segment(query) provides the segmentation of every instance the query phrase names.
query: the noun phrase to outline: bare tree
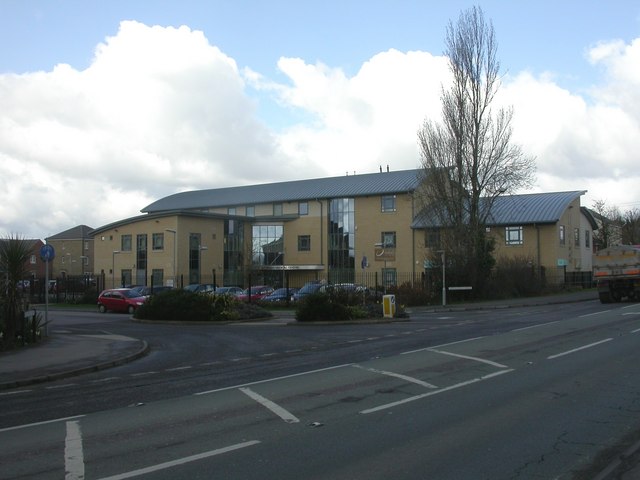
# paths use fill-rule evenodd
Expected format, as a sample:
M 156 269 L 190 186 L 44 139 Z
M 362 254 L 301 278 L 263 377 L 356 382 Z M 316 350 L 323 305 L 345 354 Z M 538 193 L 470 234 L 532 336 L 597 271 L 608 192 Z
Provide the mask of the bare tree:
M 497 58 L 497 44 L 492 23 L 486 23 L 481 7 L 473 7 L 461 13 L 456 25 L 450 22 L 447 28 L 445 53 L 448 57 L 453 81 L 451 87 L 442 91 L 442 117 L 440 121 L 427 119 L 417 134 L 425 176 L 424 194 L 421 201 L 447 230 L 450 241 L 446 247 L 453 258 L 467 259 L 459 266 L 469 273 L 471 283 L 477 284 L 485 273 L 480 270 L 492 248 L 487 243 L 484 228 L 493 203 L 498 196 L 531 186 L 535 173 L 535 158 L 524 155 L 520 146 L 511 142 L 513 108 L 492 109 L 492 105 L 500 86 L 500 64 Z
M 622 243 L 629 245 L 640 245 L 640 209 L 634 208 L 624 212 L 622 216 Z
M 617 207 L 609 205 L 602 199 L 594 201 L 592 210 L 595 214 L 594 216 L 599 228 L 593 233 L 596 249 L 602 249 L 614 245 L 622 244 L 622 215 Z

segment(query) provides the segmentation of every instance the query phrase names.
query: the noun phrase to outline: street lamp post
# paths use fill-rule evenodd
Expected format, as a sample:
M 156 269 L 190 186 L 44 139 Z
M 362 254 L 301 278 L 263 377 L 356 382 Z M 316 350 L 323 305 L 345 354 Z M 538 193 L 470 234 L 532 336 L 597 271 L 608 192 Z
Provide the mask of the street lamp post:
M 173 229 L 165 229 L 165 232 L 166 231 L 173 234 L 173 286 L 177 288 L 177 269 L 176 265 L 177 251 L 177 231 Z
M 114 250 L 112 253 L 112 288 L 115 288 L 115 255 L 122 253 L 118 250 Z

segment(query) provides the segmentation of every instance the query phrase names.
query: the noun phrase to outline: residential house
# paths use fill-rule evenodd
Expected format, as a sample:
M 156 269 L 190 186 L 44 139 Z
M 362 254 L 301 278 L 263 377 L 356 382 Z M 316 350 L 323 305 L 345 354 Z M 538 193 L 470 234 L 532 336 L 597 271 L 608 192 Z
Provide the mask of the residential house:
M 53 260 L 50 264 L 50 277 L 54 278 L 66 276 L 79 276 L 92 275 L 94 260 L 92 228 L 86 225 L 79 225 L 46 238 L 46 243 L 54 248 L 55 255 Z

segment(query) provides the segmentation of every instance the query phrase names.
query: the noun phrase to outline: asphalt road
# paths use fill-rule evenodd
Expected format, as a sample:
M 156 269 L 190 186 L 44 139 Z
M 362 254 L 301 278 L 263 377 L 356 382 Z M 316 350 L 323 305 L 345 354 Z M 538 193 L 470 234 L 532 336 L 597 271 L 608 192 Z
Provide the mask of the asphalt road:
M 118 315 L 58 318 L 56 328 L 96 330 L 144 338 L 151 345 L 151 355 L 125 366 L 0 396 L 1 478 L 161 478 L 310 478 L 479 479 L 592 478 L 610 460 L 607 455 L 640 429 L 640 375 L 636 367 L 640 328 L 640 305 L 603 306 L 596 302 L 488 311 L 414 315 L 409 323 L 291 327 L 259 325 L 189 326 L 135 324 Z

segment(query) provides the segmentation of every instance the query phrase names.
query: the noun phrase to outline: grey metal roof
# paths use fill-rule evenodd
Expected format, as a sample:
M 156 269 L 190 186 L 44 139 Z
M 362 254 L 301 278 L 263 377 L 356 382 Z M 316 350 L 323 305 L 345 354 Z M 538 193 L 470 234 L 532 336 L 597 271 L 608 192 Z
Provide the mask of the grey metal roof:
M 390 194 L 415 191 L 420 182 L 420 176 L 425 173 L 422 169 L 385 172 L 283 182 L 192 191 L 174 194 L 155 201 L 140 211 L 148 213 L 180 209 L 194 209 L 280 202 Z
M 556 223 L 572 201 L 586 193 L 586 191 L 568 191 L 561 192 L 500 196 L 495 199 L 486 223 L 490 226 L 536 224 L 543 224 Z M 412 224 L 412 228 L 436 228 L 442 226 L 436 215 L 425 208 L 416 218 Z

